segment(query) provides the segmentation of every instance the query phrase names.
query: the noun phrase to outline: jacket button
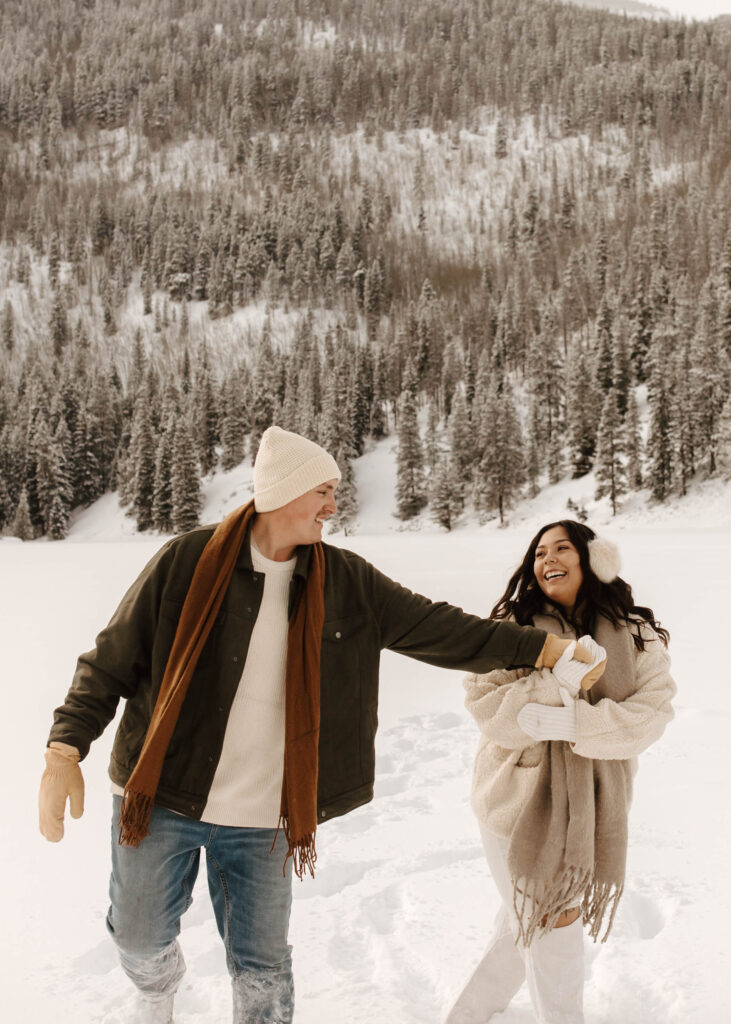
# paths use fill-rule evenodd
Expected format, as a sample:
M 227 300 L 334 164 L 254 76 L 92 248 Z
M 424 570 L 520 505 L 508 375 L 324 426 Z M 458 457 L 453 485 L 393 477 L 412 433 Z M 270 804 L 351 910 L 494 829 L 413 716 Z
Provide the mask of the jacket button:
M 219 706 L 218 709 L 219 712 L 223 712 L 224 710 L 223 706 Z
M 255 574 L 252 575 L 252 579 L 254 582 L 258 581 L 258 576 Z
M 192 804 L 190 810 L 195 812 L 196 808 L 196 806 Z
M 211 763 L 213 762 L 213 757 L 211 756 L 208 757 L 208 762 Z
M 233 656 L 233 659 L 232 659 L 234 663 L 238 662 L 238 656 Z
M 320 817 L 321 819 L 325 819 L 327 815 L 327 813 L 325 809 L 321 809 L 320 812 Z
M 250 614 L 252 610 L 250 606 L 247 606 L 246 611 L 249 615 Z
M 340 639 L 342 635 L 340 631 L 336 631 L 335 636 L 338 639 Z

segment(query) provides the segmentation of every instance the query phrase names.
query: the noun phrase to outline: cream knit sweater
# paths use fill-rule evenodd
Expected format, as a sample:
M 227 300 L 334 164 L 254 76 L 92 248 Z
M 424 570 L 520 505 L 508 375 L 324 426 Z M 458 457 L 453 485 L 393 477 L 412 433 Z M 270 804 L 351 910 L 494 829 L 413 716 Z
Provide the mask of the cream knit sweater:
M 519 810 L 531 792 L 546 741 L 535 743 L 517 724 L 517 714 L 530 701 L 558 707 L 562 705 L 557 680 L 549 669 L 500 670 L 481 675 L 470 674 L 464 681 L 466 706 L 475 718 L 482 733 L 474 765 L 471 803 L 476 816 L 496 835 L 509 837 Z M 626 759 L 632 761 L 632 774 L 637 770 L 637 755 L 658 739 L 673 716 L 671 702 L 677 689 L 669 671 L 670 661 L 666 648 L 648 624 L 640 625 L 646 643 L 644 651 L 635 651 L 637 690 L 621 704 L 605 698 L 593 705 L 584 700 L 578 700 L 578 739 L 571 747 L 580 756 L 596 759 Z
M 263 596 L 252 634 L 242 675 L 228 718 L 221 754 L 201 820 L 220 825 L 247 827 L 276 828 L 279 822 L 281 799 L 285 735 L 285 685 L 289 587 L 297 560 L 276 562 L 264 557 L 252 543 L 251 552 L 253 569 L 264 574 Z

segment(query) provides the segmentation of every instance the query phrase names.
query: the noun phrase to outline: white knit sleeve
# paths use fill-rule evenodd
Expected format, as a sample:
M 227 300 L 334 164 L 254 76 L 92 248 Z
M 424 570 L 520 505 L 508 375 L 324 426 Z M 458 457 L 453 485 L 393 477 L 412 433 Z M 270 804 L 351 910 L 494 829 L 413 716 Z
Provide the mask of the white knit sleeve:
M 463 684 L 466 693 L 465 705 L 475 719 L 482 733 L 491 741 L 506 749 L 521 750 L 535 743 L 517 724 L 517 715 L 527 703 L 534 702 L 554 706 L 562 706 L 558 683 L 550 669 L 544 669 L 499 670 L 480 675 L 471 674 L 466 677 Z
M 664 645 L 648 625 L 642 624 L 645 650 L 634 652 L 638 683 L 636 691 L 622 702 L 604 698 L 594 705 L 582 700 L 578 701 L 578 739 L 572 746 L 575 753 L 588 758 L 601 759 L 626 759 L 637 756 L 659 738 L 674 714 L 671 702 L 678 690 L 670 674 L 670 658 Z

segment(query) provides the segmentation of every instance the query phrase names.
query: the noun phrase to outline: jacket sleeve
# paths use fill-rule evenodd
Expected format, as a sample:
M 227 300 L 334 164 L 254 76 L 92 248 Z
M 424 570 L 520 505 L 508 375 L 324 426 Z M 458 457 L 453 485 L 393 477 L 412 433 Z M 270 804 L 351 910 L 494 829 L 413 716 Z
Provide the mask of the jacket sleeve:
M 444 602 L 434 602 L 405 588 L 371 567 L 373 592 L 371 599 L 378 618 L 381 634 L 381 646 L 440 667 L 480 672 L 509 667 L 534 666 L 547 636 L 544 631 L 510 622 L 485 619 L 466 613 L 459 608 Z
M 91 744 L 104 730 L 114 716 L 120 698 L 128 698 L 136 692 L 141 680 L 149 678 L 152 648 L 162 593 L 172 559 L 173 540 L 158 551 L 126 593 L 108 625 L 96 638 L 94 649 L 79 656 L 73 681 L 63 704 L 56 709 L 48 741 L 60 741 L 76 747 L 84 759 Z
M 518 724 L 517 715 L 527 703 L 533 702 L 557 706 L 562 704 L 557 680 L 550 670 L 544 669 L 528 671 L 496 671 L 481 675 L 471 674 L 464 679 L 465 705 L 475 719 L 483 735 L 492 742 L 505 749 L 522 750 L 534 745 L 536 741 L 525 733 Z
M 627 759 L 638 755 L 659 738 L 674 714 L 671 702 L 678 690 L 670 674 L 670 658 L 664 645 L 647 624 L 642 625 L 646 649 L 634 653 L 638 684 L 636 691 L 621 703 L 604 698 L 594 705 L 582 700 L 578 702 L 578 740 L 572 747 L 575 753 L 588 758 L 601 759 Z

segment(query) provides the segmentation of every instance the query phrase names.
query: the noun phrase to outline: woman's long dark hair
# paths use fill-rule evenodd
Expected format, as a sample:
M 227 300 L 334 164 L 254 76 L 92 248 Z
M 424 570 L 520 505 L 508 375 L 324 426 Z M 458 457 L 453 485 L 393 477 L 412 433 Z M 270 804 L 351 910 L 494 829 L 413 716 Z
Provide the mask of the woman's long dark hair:
M 549 599 L 540 588 L 534 573 L 535 553 L 541 538 L 548 530 L 559 527 L 564 529 L 579 555 L 583 579 L 578 591 L 574 610 L 570 623 L 578 635 L 592 633 L 595 627 L 597 616 L 601 615 L 617 626 L 639 618 L 648 623 L 667 647 L 669 632 L 659 625 L 651 608 L 635 605 L 631 588 L 621 577 L 617 577 L 610 583 L 603 583 L 592 571 L 589 560 L 588 542 L 596 537 L 593 530 L 584 524 L 571 520 L 562 520 L 544 525 L 531 541 L 521 564 L 511 578 L 504 593 L 491 612 L 491 618 L 500 619 L 512 617 L 521 625 L 530 624 L 534 615 L 540 613 Z M 644 642 L 637 629 L 632 629 L 632 635 L 637 650 L 644 650 Z M 567 613 L 556 606 L 564 617 Z

